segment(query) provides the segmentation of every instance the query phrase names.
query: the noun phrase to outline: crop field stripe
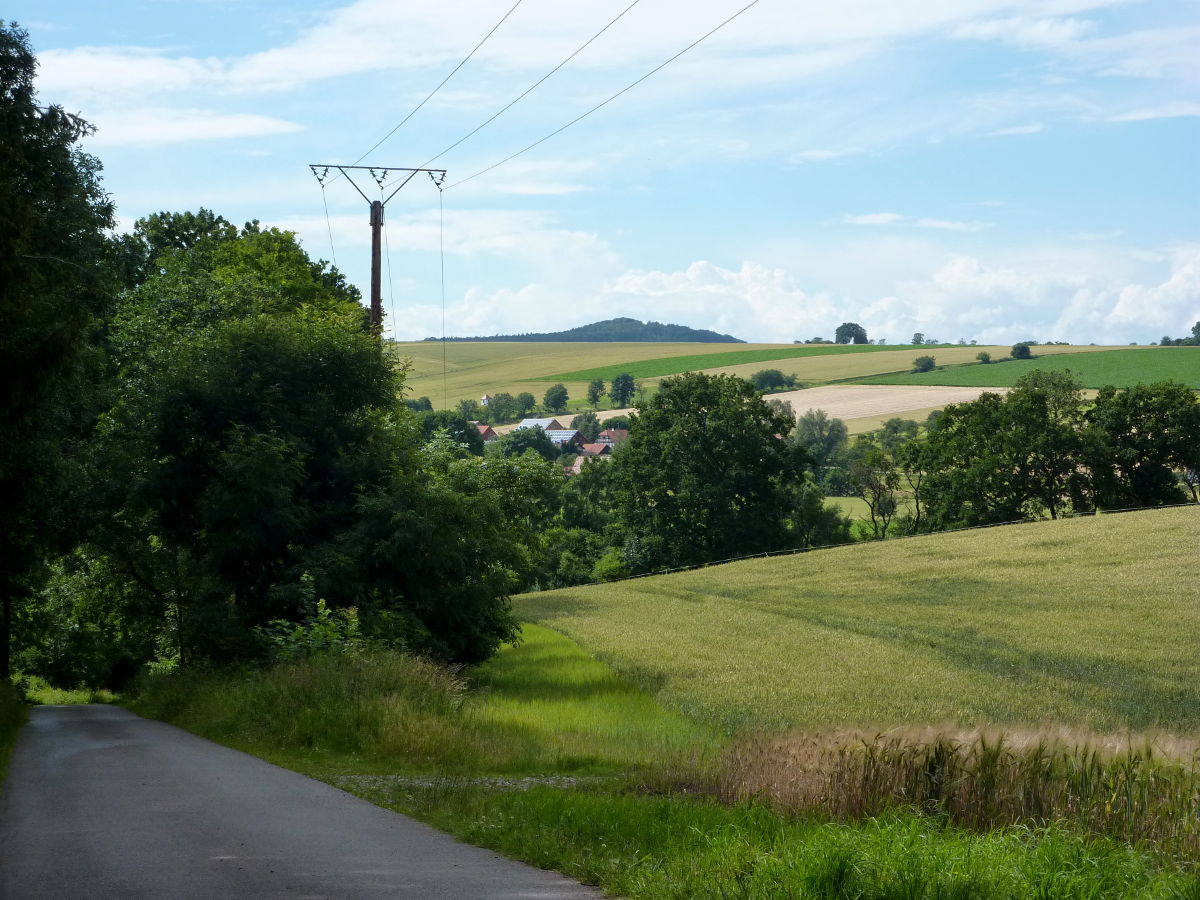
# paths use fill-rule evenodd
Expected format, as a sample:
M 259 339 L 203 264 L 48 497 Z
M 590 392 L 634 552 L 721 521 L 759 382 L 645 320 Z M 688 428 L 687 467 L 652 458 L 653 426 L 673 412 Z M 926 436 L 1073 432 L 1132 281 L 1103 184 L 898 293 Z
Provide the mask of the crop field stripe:
M 1071 371 L 1087 388 L 1098 388 L 1106 386 L 1129 387 L 1139 383 L 1151 383 L 1164 380 L 1174 380 L 1200 390 L 1200 348 L 1184 347 L 1103 350 L 1092 353 L 1036 357 L 1030 360 L 1003 360 L 987 364 L 971 364 L 923 373 L 901 373 L 864 376 L 853 381 L 863 384 L 964 386 L 969 387 L 1010 387 L 1023 375 L 1035 369 L 1047 371 Z
M 540 377 L 532 380 L 547 381 L 589 381 L 598 377 L 607 381 L 620 374 L 629 374 L 636 378 L 662 377 L 690 372 L 749 363 L 853 353 L 884 352 L 917 348 L 907 345 L 801 345 L 792 348 L 736 351 L 660 358 L 615 365 L 609 365 Z

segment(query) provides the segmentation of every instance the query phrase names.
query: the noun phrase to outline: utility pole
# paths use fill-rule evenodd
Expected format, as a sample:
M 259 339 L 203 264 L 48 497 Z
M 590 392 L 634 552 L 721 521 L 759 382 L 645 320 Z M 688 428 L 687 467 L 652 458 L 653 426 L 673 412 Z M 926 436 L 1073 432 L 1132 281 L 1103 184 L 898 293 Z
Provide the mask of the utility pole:
M 370 321 L 372 327 L 382 332 L 381 259 L 381 231 L 384 219 L 384 206 L 419 173 L 427 173 L 439 189 L 447 171 L 443 169 L 340 165 L 334 164 L 310 164 L 310 169 L 322 187 L 331 180 L 330 171 L 335 170 L 350 183 L 369 205 L 372 234 Z M 392 172 L 408 173 L 402 182 L 385 198 L 378 200 L 370 200 L 350 175 L 350 171 L 366 171 L 378 184 L 382 198 L 385 183 Z

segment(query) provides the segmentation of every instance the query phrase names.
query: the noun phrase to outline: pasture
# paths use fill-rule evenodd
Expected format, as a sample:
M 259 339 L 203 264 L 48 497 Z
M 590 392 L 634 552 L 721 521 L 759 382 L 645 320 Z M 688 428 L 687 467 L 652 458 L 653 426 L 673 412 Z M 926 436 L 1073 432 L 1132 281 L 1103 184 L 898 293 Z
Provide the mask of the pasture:
M 836 728 L 926 724 L 1036 726 L 1049 722 L 1104 731 L 1131 729 L 1200 730 L 1200 688 L 1195 679 L 1195 647 L 1200 645 L 1200 583 L 1193 578 L 1200 507 L 1189 507 L 1044 522 L 852 546 L 621 582 L 525 595 L 515 601 L 519 616 L 560 630 L 631 678 L 654 688 L 668 706 L 730 728 Z
M 904 385 L 943 385 L 989 387 L 1011 386 L 1023 375 L 1035 369 L 1047 371 L 1071 371 L 1087 388 L 1099 388 L 1109 385 L 1127 389 L 1135 384 L 1174 380 L 1200 390 L 1200 347 L 1174 347 L 1123 349 L 1106 349 L 1101 352 L 1068 356 L 1047 354 L 1051 347 L 1034 347 L 1035 358 L 1028 360 L 1005 360 L 985 365 L 981 364 L 954 366 L 925 373 L 905 373 L 866 377 L 862 380 L 875 384 Z M 952 364 L 957 361 L 934 352 L 938 364 Z

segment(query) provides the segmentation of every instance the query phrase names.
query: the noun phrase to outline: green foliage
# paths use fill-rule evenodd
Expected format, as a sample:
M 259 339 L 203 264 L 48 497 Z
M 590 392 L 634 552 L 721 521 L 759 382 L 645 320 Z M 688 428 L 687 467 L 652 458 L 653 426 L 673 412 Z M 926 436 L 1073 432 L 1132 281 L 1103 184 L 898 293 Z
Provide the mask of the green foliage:
M 406 407 L 415 412 L 428 412 L 433 410 L 432 403 L 429 397 L 423 396 L 415 400 L 405 400 Z
M 540 426 L 521 428 L 502 435 L 487 445 L 486 453 L 490 457 L 519 457 L 531 451 L 546 461 L 554 461 L 560 456 L 559 449 Z
M 595 441 L 600 431 L 604 428 L 595 412 L 587 411 L 575 415 L 571 427 L 580 432 L 585 442 L 591 443 Z
M 621 373 L 612 378 L 609 393 L 615 408 L 624 408 L 628 406 L 633 397 L 636 388 L 633 376 L 628 373 Z
M 73 503 L 66 497 L 74 477 L 66 450 L 88 428 L 96 406 L 96 379 L 100 366 L 97 336 L 117 284 L 112 272 L 112 248 L 104 233 L 113 224 L 113 207 L 100 182 L 100 161 L 80 150 L 79 141 L 93 130 L 87 122 L 57 106 L 41 106 L 34 88 L 36 65 L 25 30 L 0 21 L 0 188 L 0 442 L 0 678 L 9 675 L 9 639 L 15 599 L 37 585 L 39 561 L 70 534 Z
M 526 417 L 536 406 L 536 400 L 532 394 L 528 392 L 521 392 L 516 395 L 517 417 Z
M 948 406 L 929 435 L 927 463 L 930 468 L 927 491 L 930 517 L 935 526 L 993 524 L 1012 521 L 1045 511 L 1054 519 L 1069 504 L 1086 505 L 1086 478 L 1080 467 L 1083 452 L 1079 428 L 1082 421 L 1083 401 L 1079 384 L 1069 374 L 1035 371 L 1022 378 L 1005 397 L 987 392 L 975 402 Z
M 842 420 L 829 417 L 823 409 L 810 409 L 797 419 L 795 427 L 789 436 L 789 441 L 804 450 L 810 459 L 817 482 L 827 493 L 843 494 L 848 488 L 845 480 L 843 455 L 848 445 L 848 429 Z
M 1032 359 L 1031 344 L 1028 342 L 1020 342 L 1012 346 L 1010 355 L 1012 359 L 1021 360 Z
M 545 393 L 543 401 L 545 408 L 549 411 L 557 413 L 565 411 L 569 398 L 567 390 L 563 384 L 559 383 L 547 389 Z
M 1179 483 L 1178 473 L 1200 471 L 1200 406 L 1194 393 L 1185 385 L 1174 382 L 1160 382 L 1153 384 L 1141 384 L 1125 390 L 1106 387 L 1101 390 L 1087 416 L 1089 435 L 1094 441 L 1091 460 L 1098 475 L 1098 503 L 1109 507 L 1148 506 L 1184 502 L 1187 498 Z
M 277 618 L 256 630 L 267 645 L 270 658 L 276 661 L 290 661 L 325 655 L 353 656 L 362 654 L 368 645 L 362 633 L 356 608 L 330 609 L 323 598 L 315 598 L 315 586 L 312 577 L 306 574 L 301 577 L 301 590 L 307 605 L 312 602 L 311 612 L 300 622 Z
M 869 343 L 866 330 L 860 324 L 847 322 L 839 325 L 835 331 L 835 344 L 849 344 L 864 345 Z
M 498 424 L 510 422 L 520 418 L 520 414 L 517 400 L 511 393 L 501 392 L 493 396 L 487 408 L 487 418 L 492 422 Z
M 990 353 L 986 351 L 980 351 L 975 358 L 982 364 L 988 364 L 992 362 L 992 357 Z
M 27 706 L 23 698 L 12 682 L 7 678 L 0 678 L 0 787 L 3 786 L 5 771 L 10 752 L 20 728 L 27 719 Z
M 871 527 L 874 539 L 882 539 L 887 536 L 890 525 L 898 510 L 897 494 L 900 478 L 893 453 L 885 446 L 881 446 L 872 435 L 859 435 L 848 453 L 849 470 L 847 476 L 850 491 L 864 500 L 868 507 Z
M 924 355 L 914 358 L 911 372 L 917 373 L 930 372 L 937 368 L 934 356 L 928 355 Z
M 429 442 L 440 432 L 446 432 L 455 442 L 464 446 L 472 455 L 482 455 L 485 449 L 483 439 L 478 429 L 460 413 L 441 410 L 436 411 L 430 410 L 419 415 L 418 420 L 424 441 Z
M 597 378 L 590 381 L 588 385 L 587 394 L 588 403 L 595 408 L 598 405 L 601 398 L 606 393 L 605 382 L 602 378 Z
M 642 548 L 638 569 L 697 563 L 780 547 L 786 542 L 787 484 L 801 472 L 805 457 L 781 438 L 790 423 L 769 409 L 749 382 L 730 376 L 712 376 L 696 373 L 664 380 L 657 395 L 639 412 L 636 429 L 612 462 L 619 487 L 618 499 L 621 518 Z
M 779 369 L 765 369 L 753 374 L 750 379 L 755 388 L 763 392 L 787 389 L 794 389 L 797 385 L 795 375 L 785 375 Z

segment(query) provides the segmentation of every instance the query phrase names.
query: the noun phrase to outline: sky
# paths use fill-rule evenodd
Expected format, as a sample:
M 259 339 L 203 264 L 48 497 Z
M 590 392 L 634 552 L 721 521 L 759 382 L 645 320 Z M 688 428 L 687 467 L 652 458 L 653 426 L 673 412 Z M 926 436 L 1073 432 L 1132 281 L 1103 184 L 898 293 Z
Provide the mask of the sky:
M 721 29 L 587 117 L 507 163 L 471 177 L 555 131 L 630 85 L 743 9 L 750 0 L 442 0 L 438 4 L 397 0 L 8 0 L 6 17 L 26 28 L 39 61 L 39 100 L 79 112 L 97 127 L 84 148 L 101 160 L 122 229 L 150 212 L 212 209 L 238 224 L 253 219 L 296 232 L 311 256 L 332 260 L 367 295 L 371 238 L 367 203 L 344 178 L 318 184 L 310 163 L 446 168 L 443 192 L 422 174 L 387 203 L 383 281 L 386 333 L 400 340 L 558 330 L 620 315 L 712 329 L 759 343 L 831 336 L 842 321 L 860 322 L 871 338 L 902 343 L 918 331 L 936 340 L 1007 344 L 1020 340 L 1121 344 L 1189 334 L 1200 306 L 1200 0 L 759 0 Z M 578 55 L 469 139 L 440 155 L 578 50 Z M 373 199 L 380 190 L 364 172 L 359 185 Z M 429 96 L 499 22 L 465 65 Z

